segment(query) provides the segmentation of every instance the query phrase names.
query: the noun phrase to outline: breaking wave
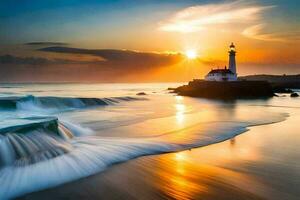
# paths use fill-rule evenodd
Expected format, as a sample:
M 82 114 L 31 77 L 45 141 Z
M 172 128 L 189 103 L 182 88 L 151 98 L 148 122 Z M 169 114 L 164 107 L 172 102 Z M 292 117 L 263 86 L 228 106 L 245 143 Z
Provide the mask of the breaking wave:
M 92 136 L 77 136 L 83 130 L 79 125 L 64 124 L 56 118 L 50 117 L 29 118 L 25 119 L 33 122 L 15 126 L 7 127 L 0 129 L 0 199 L 7 199 L 16 197 L 31 192 L 52 187 L 100 172 L 113 164 L 117 163 L 141 156 L 146 155 L 178 151 L 220 142 L 233 137 L 247 130 L 248 126 L 277 122 L 285 119 L 286 115 L 281 115 L 265 120 L 261 123 L 215 122 L 201 124 L 201 129 L 195 129 L 195 127 L 186 128 L 184 138 L 172 137 L 176 132 L 169 134 L 147 138 L 124 138 Z
M 25 110 L 48 109 L 55 109 L 59 110 L 64 109 L 77 109 L 90 107 L 97 106 L 104 106 L 111 105 L 122 102 L 127 101 L 145 100 L 145 98 L 138 98 L 126 96 L 124 97 L 100 98 L 93 98 L 59 97 L 37 97 L 31 95 L 23 97 L 0 97 L 0 108 L 5 109 L 18 109 Z

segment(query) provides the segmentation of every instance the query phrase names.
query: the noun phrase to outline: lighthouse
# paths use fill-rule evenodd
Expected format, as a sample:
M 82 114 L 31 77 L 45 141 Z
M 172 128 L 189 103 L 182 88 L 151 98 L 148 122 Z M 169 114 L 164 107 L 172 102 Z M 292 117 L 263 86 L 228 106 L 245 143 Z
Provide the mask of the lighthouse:
M 236 61 L 235 59 L 236 51 L 235 46 L 232 42 L 231 45 L 229 47 L 229 65 L 227 69 L 226 65 L 223 69 L 221 68 L 213 69 L 205 76 L 205 80 L 210 81 L 237 81 L 236 65 Z
M 236 74 L 236 62 L 235 57 L 236 53 L 235 46 L 233 43 L 231 43 L 229 53 L 229 70 L 235 74 Z

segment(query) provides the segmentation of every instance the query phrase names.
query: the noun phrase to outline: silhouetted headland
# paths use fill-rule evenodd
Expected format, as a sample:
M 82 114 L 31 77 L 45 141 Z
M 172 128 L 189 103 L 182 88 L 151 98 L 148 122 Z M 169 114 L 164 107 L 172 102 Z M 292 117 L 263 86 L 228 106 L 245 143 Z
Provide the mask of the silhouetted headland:
M 251 75 L 247 76 L 239 77 L 239 80 L 256 81 L 267 81 L 270 83 L 272 87 L 274 92 L 279 93 L 290 93 L 294 92 L 291 89 L 291 88 L 296 89 L 300 89 L 300 74 L 294 75 L 270 75 L 263 74 L 259 75 Z
M 272 87 L 270 83 L 266 81 L 230 81 L 224 82 L 199 80 L 195 79 L 195 80 L 189 82 L 188 85 L 184 85 L 177 88 L 169 89 L 180 95 L 184 96 L 199 97 L 217 99 L 244 99 L 263 98 L 267 98 L 271 97 L 275 95 L 273 91 Z

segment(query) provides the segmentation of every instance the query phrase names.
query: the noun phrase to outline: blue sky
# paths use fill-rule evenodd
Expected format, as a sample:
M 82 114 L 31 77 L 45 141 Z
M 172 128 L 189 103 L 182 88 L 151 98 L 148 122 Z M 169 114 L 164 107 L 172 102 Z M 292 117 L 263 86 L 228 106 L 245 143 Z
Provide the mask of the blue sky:
M 211 3 L 221 3 L 225 1 L 189 0 L 185 1 L 167 0 L 162 1 L 156 0 L 127 1 L 121 0 L 110 1 L 106 0 L 41 0 L 2 0 L 0 3 L 0 23 L 1 27 L 0 34 L 0 41 L 3 43 L 17 43 L 31 41 L 48 40 L 71 41 L 76 43 L 76 41 L 85 40 L 84 37 L 90 37 L 89 33 L 94 32 L 100 34 L 105 38 L 109 36 L 114 36 L 113 31 L 126 34 L 133 29 L 138 32 L 140 26 L 153 26 L 160 20 L 165 18 L 173 12 L 186 7 Z M 295 23 L 299 20 L 299 10 L 300 4 L 293 0 L 265 0 L 261 1 L 251 1 L 258 2 L 263 5 L 275 5 L 279 7 L 274 13 L 280 25 L 284 23 Z

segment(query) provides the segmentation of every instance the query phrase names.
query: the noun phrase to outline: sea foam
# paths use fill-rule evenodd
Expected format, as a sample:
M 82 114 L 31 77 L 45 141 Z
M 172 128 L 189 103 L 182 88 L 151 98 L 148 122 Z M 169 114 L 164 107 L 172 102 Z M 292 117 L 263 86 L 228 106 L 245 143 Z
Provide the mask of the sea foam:
M 285 119 L 286 115 L 273 113 L 268 119 L 245 122 L 215 122 L 198 124 L 198 126 L 188 127 L 182 132 L 181 130 L 159 136 L 144 138 L 122 138 L 114 137 L 84 136 L 85 128 L 82 128 L 78 125 L 64 124 L 58 121 L 56 130 L 47 126 L 38 126 L 33 129 L 23 130 L 19 132 L 2 134 L 0 138 L 0 145 L 2 161 L 2 165 L 0 169 L 0 199 L 10 199 L 28 193 L 52 187 L 97 173 L 102 171 L 113 164 L 126 161 L 140 156 L 147 155 L 178 151 L 207 145 L 223 141 L 231 138 L 247 130 L 247 127 L 255 125 L 278 122 Z M 66 137 L 71 134 L 71 137 Z

